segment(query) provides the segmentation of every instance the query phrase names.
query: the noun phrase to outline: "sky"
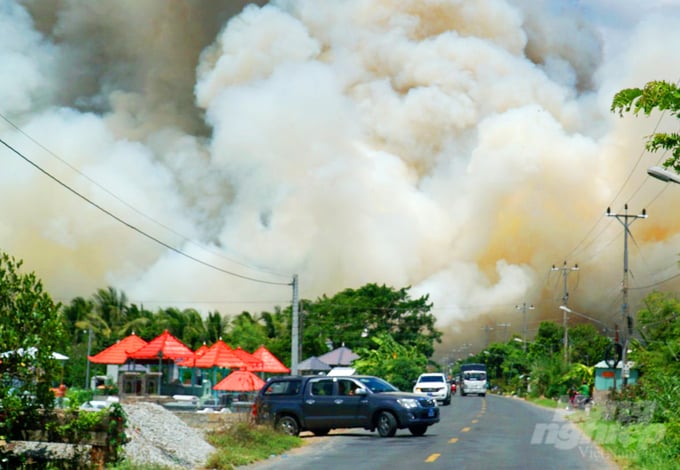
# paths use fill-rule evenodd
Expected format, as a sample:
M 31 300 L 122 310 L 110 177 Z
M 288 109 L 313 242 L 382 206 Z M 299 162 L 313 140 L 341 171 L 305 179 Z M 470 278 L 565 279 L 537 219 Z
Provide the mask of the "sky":
M 0 249 L 24 262 L 24 270 L 35 272 L 53 298 L 65 304 L 110 286 L 125 293 L 129 301 L 153 310 L 171 306 L 232 315 L 291 305 L 293 275 L 298 275 L 300 298 L 311 299 L 372 283 L 410 289 L 411 296 L 429 295 L 444 341 L 437 354 L 447 355 L 481 350 L 486 342 L 525 332 L 531 337 L 541 320 L 562 321 L 565 290 L 570 308 L 613 327 L 622 317 L 625 254 L 628 260 L 628 304 L 633 312 L 651 290 L 677 291 L 680 220 L 677 215 L 680 188 L 648 178 L 645 169 L 664 161 L 664 155 L 645 152 L 644 138 L 655 131 L 677 131 L 677 119 L 657 112 L 650 117 L 612 114 L 610 105 L 615 92 L 654 80 L 679 81 L 680 65 L 669 53 L 680 49 L 680 1 L 548 0 L 349 0 L 341 2 L 290 0 L 250 3 L 231 0 L 168 1 L 4 0 L 0 5 L 0 216 Z M 615 215 L 643 213 L 649 217 L 624 219 Z M 570 325 L 583 319 L 574 313 Z

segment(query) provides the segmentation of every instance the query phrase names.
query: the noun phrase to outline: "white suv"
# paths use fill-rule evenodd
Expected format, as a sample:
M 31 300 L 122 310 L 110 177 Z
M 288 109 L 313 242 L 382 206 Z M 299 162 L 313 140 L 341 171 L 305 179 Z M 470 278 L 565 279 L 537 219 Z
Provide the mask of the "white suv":
M 420 375 L 413 389 L 413 393 L 429 396 L 446 405 L 449 405 L 451 401 L 451 391 L 450 386 L 443 373 L 425 373 Z

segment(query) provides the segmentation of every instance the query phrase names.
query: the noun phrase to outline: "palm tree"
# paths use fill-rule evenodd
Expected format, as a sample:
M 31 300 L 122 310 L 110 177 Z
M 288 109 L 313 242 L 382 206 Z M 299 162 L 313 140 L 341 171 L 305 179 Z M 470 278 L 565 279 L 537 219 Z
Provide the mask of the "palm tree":
M 127 322 L 125 316 L 127 298 L 124 292 L 118 292 L 114 287 L 108 287 L 108 289 L 98 289 L 94 296 L 95 308 L 104 322 L 111 327 L 112 330 L 117 331 Z
M 206 337 L 206 342 L 212 344 L 226 335 L 229 326 L 229 322 L 227 318 L 223 317 L 218 311 L 208 313 L 205 323 Z

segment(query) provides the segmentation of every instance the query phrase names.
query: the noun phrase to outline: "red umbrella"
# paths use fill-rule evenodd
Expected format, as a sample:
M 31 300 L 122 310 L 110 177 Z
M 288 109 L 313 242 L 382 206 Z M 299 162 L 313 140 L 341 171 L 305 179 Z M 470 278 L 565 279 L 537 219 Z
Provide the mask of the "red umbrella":
M 260 367 L 253 365 L 246 365 L 246 370 L 257 372 L 278 373 L 289 373 L 290 369 L 280 362 L 278 358 L 268 350 L 265 346 L 262 346 L 252 353 L 252 356 L 262 361 L 262 366 Z
M 249 371 L 237 370 L 232 372 L 226 377 L 213 387 L 213 390 L 241 392 L 251 392 L 260 390 L 266 383 L 255 374 Z
M 88 358 L 91 362 L 101 364 L 123 364 L 129 359 L 129 354 L 135 352 L 145 346 L 147 342 L 133 333 L 115 344 L 92 356 L 88 356 Z

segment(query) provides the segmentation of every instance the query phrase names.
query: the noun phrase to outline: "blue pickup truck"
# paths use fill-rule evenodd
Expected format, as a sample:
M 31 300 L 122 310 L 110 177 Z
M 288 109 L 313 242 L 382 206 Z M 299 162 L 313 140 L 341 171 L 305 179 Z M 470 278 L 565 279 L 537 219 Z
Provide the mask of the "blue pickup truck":
M 401 391 L 383 379 L 372 376 L 287 376 L 270 378 L 258 393 L 253 406 L 253 414 L 257 423 L 270 423 L 283 432 L 290 435 L 297 435 L 302 431 L 310 431 L 316 435 L 326 435 L 331 429 L 342 428 L 364 428 L 372 431 L 377 430 L 381 437 L 393 437 L 398 429 L 408 429 L 414 435 L 419 436 L 424 434 L 429 426 L 439 422 L 440 411 L 435 400 L 429 397 Z

